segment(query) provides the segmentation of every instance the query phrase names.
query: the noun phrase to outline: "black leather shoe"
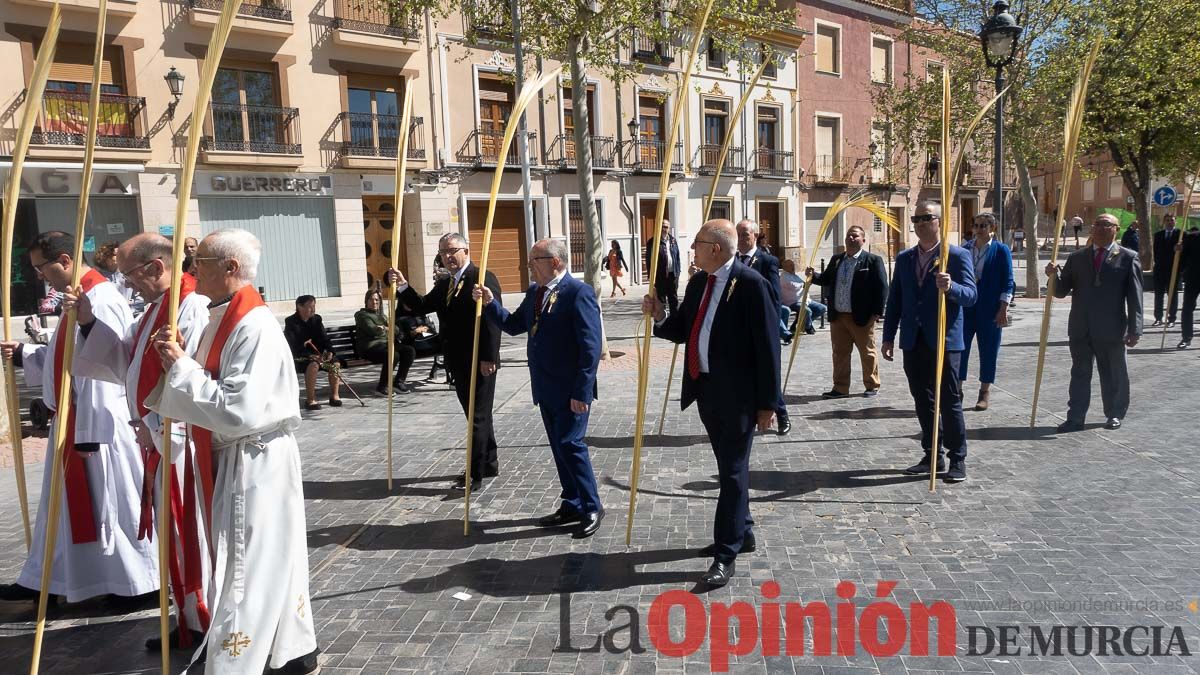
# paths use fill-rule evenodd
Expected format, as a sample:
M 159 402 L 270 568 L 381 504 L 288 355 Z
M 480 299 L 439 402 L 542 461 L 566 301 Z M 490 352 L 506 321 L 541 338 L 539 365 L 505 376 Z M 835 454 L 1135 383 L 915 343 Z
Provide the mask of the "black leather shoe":
M 777 436 L 785 436 L 789 434 L 792 428 L 791 419 L 786 417 L 778 420 Z
M 1162 321 L 1157 319 L 1152 323 L 1152 327 L 1156 327 L 1162 325 Z
M 739 554 L 751 553 L 757 550 L 755 535 L 751 532 L 744 535 L 743 543 Z M 699 551 L 697 557 L 708 558 L 716 557 L 717 549 L 717 545 L 714 543 L 706 546 Z
M 466 479 L 465 474 L 461 474 L 455 479 L 455 483 L 453 489 L 457 491 L 466 491 Z M 471 489 L 473 493 L 482 491 L 486 484 L 486 480 L 471 478 Z
M 1118 418 L 1109 418 L 1105 424 L 1105 428 L 1111 430 L 1116 430 L 1121 428 L 1122 424 L 1121 420 Z
M 315 650 L 307 654 L 289 661 L 282 667 L 277 669 L 273 668 L 268 668 L 267 675 L 314 675 L 320 672 L 321 668 L 318 660 L 319 650 Z
M 843 393 L 836 390 L 831 390 L 821 394 L 822 398 L 827 399 L 837 399 L 850 397 L 848 393 Z
M 909 475 L 928 475 L 930 466 L 929 457 L 925 456 L 921 461 L 905 469 L 903 472 Z M 944 456 L 939 455 L 936 468 L 936 474 L 943 474 L 947 469 L 946 460 Z
M 25 602 L 36 603 L 40 595 L 39 591 L 32 589 L 14 583 L 0 586 L 0 601 L 9 602 Z M 55 596 L 51 595 L 49 597 L 53 598 Z
M 538 524 L 545 527 L 554 527 L 568 524 L 578 522 L 583 518 L 583 515 L 575 511 L 566 509 L 565 507 L 561 507 L 552 514 L 543 517 L 538 520 Z
M 1190 347 L 1190 340 L 1181 340 L 1177 346 L 1177 349 L 1186 349 Z
M 868 389 L 864 391 L 863 396 L 869 398 L 878 396 L 878 389 Z
M 148 652 L 161 652 L 161 639 L 159 634 L 145 640 L 145 647 Z M 173 650 L 181 648 L 179 640 L 180 638 L 180 629 L 177 627 L 169 633 L 169 648 Z M 191 641 L 190 645 L 182 648 L 197 648 L 203 641 L 204 637 L 204 633 L 196 631 L 189 630 Z
M 597 532 L 605 515 L 605 511 L 601 509 L 595 512 L 584 514 L 580 519 L 578 527 L 573 535 L 577 539 L 581 539 L 589 537 Z
M 724 587 L 735 573 L 736 567 L 734 562 L 725 563 L 718 561 L 714 561 L 707 572 L 701 577 L 701 581 L 706 584 L 713 587 Z
M 1070 420 L 1066 420 L 1057 427 L 1057 433 L 1068 433 L 1080 431 L 1084 429 L 1083 423 Z

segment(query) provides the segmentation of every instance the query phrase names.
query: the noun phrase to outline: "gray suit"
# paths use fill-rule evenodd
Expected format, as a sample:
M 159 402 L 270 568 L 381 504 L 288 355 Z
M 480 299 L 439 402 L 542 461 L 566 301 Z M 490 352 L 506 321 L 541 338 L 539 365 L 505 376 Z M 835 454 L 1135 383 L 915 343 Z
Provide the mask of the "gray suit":
M 1094 271 L 1095 247 L 1089 246 L 1069 255 L 1056 280 L 1055 296 L 1061 298 L 1072 295 L 1072 303 L 1068 327 L 1068 338 L 1072 360 L 1067 420 L 1083 424 L 1090 404 L 1093 359 L 1099 371 L 1101 391 L 1105 417 L 1123 419 L 1128 409 L 1130 396 L 1124 339 L 1128 336 L 1141 336 L 1143 320 L 1142 287 L 1142 271 L 1137 253 L 1114 244 L 1105 254 L 1098 277 Z

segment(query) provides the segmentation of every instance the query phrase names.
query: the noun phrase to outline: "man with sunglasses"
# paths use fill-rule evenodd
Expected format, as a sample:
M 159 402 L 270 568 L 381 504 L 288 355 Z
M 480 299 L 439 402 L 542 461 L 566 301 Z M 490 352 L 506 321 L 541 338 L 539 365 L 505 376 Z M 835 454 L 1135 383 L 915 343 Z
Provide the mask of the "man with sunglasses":
M 103 594 L 131 597 L 157 591 L 159 580 L 156 546 L 139 536 L 143 466 L 123 386 L 77 375 L 71 382 L 73 401 L 69 412 L 64 460 L 64 494 L 48 592 L 74 603 Z M 75 239 L 67 232 L 53 231 L 40 234 L 30 246 L 29 257 L 39 279 L 61 292 L 68 292 L 76 264 L 83 269 L 79 287 L 89 300 L 93 317 L 116 333 L 125 334 L 134 323 L 130 308 L 118 289 L 95 270 L 73 257 Z M 27 382 L 40 385 L 45 403 L 53 409 L 57 407 L 60 379 L 64 366 L 64 321 L 59 323 L 49 345 L 23 345 L 17 342 L 0 342 L 3 355 L 22 368 Z M 33 544 L 16 584 L 0 587 L 0 600 L 36 602 L 41 584 L 53 451 L 47 454 Z M 57 441 L 52 430 L 47 446 L 53 450 Z
M 1115 243 L 1119 222 L 1113 215 L 1104 214 L 1097 217 L 1091 228 L 1091 245 L 1069 255 L 1061 269 L 1052 260 L 1045 268 L 1046 275 L 1055 279 L 1055 297 L 1073 297 L 1068 322 L 1068 340 L 1072 361 L 1067 420 L 1058 426 L 1059 433 L 1082 431 L 1090 402 L 1093 361 L 1099 371 L 1102 398 L 1107 430 L 1118 430 L 1131 402 L 1125 349 L 1137 345 L 1143 328 L 1142 281 L 1141 265 L 1137 254 Z
M 446 368 L 464 413 L 468 412 L 470 391 L 475 319 L 475 303 L 471 291 L 479 282 L 479 268 L 471 261 L 469 243 L 460 233 L 447 233 L 439 239 L 439 257 L 449 274 L 436 282 L 431 291 L 422 298 L 407 282 L 403 273 L 393 269 L 387 273 L 388 284 L 395 283 L 400 301 L 416 314 L 437 313 Z M 482 490 L 486 479 L 497 476 L 499 467 L 493 424 L 493 406 L 499 360 L 500 330 L 490 322 L 482 321 L 480 325 L 479 352 L 479 375 L 476 380 L 475 397 L 475 414 L 472 424 L 471 492 Z M 484 283 L 499 301 L 502 289 L 496 277 L 489 269 Z M 458 476 L 453 486 L 455 490 L 465 490 L 468 478 L 465 472 Z
M 116 266 L 126 285 L 140 294 L 150 305 L 137 322 L 121 333 L 108 324 L 97 319 L 88 295 L 68 292 L 64 299 L 64 309 L 75 307 L 83 341 L 77 345 L 74 363 L 75 374 L 125 386 L 130 420 L 146 463 L 138 537 L 151 540 L 156 492 L 162 481 L 155 476 L 165 442 L 161 417 L 144 404 L 163 376 L 162 364 L 154 348 L 153 336 L 167 323 L 169 291 L 172 283 L 173 242 L 156 233 L 141 233 L 122 243 L 116 250 Z M 199 499 L 195 499 L 195 448 L 190 442 L 186 448 L 178 431 L 172 436 L 173 502 L 185 506 L 172 520 L 172 542 L 169 561 L 175 605 L 179 611 L 177 626 L 170 639 L 171 648 L 199 645 L 208 627 L 208 612 L 205 606 L 205 593 L 211 582 L 211 570 L 206 553 L 208 546 Z M 209 298 L 195 291 L 195 279 L 185 274 L 181 279 L 181 294 L 177 324 L 188 356 L 193 356 L 209 317 Z M 156 635 L 146 641 L 147 650 L 159 651 L 161 639 Z M 190 483 L 192 491 L 182 489 Z M 194 498 L 185 502 L 188 493 Z
M 967 444 L 961 385 L 958 370 L 960 355 L 965 346 L 963 334 L 963 308 L 976 304 L 977 292 L 971 254 L 961 247 L 949 245 L 946 273 L 939 272 L 942 244 L 941 205 L 925 201 L 918 204 L 911 219 L 919 242 L 897 255 L 885 313 L 881 354 L 886 361 L 894 360 L 896 334 L 898 330 L 904 357 L 903 366 L 914 401 L 922 433 L 921 442 L 925 453 L 923 459 L 905 470 L 907 474 L 929 474 L 933 452 L 937 453 L 937 473 L 944 473 L 945 482 L 956 483 L 966 480 Z M 939 319 L 939 294 L 945 294 L 946 321 L 945 350 L 941 383 L 936 382 L 936 371 Z M 932 447 L 935 395 L 940 385 L 941 396 L 939 448 Z M 942 446 L 947 450 L 948 470 L 941 452 Z

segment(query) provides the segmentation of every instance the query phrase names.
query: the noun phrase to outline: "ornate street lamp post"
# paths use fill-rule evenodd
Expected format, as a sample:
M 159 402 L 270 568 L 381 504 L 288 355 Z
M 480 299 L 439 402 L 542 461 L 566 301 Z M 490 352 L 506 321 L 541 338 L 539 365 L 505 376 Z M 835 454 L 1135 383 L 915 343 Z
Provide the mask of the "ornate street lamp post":
M 1005 85 L 1003 69 L 1013 61 L 1017 44 L 1022 28 L 1008 11 L 1009 5 L 1005 0 L 997 0 L 993 6 L 993 14 L 981 28 L 979 35 L 987 65 L 995 70 L 995 90 L 998 95 Z M 995 114 L 994 155 L 993 159 L 994 181 L 993 208 L 997 223 L 997 236 L 1002 242 L 1004 237 L 1003 184 L 1003 99 L 996 102 Z

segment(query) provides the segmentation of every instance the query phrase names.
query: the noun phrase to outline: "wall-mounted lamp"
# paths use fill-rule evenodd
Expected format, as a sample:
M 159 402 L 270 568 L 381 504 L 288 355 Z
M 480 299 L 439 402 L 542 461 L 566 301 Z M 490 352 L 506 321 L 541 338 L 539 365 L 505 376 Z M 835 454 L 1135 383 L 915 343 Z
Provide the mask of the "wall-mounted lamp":
M 168 106 L 168 116 L 173 119 L 175 110 L 183 93 L 183 88 L 185 77 L 183 74 L 178 72 L 173 65 L 164 77 L 170 92 L 173 97 L 173 101 Z

